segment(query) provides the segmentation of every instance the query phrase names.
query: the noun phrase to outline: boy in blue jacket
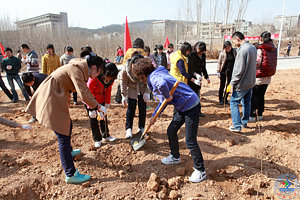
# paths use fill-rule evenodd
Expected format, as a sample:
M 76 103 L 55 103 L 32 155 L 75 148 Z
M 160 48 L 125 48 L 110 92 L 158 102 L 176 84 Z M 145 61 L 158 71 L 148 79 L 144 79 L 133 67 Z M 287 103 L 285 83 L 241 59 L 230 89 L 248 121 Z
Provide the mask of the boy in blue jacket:
M 200 106 L 200 99 L 189 86 L 181 82 L 171 97 L 169 93 L 176 81 L 174 77 L 168 74 L 168 71 L 162 66 L 155 68 L 149 58 L 140 58 L 137 63 L 132 65 L 132 70 L 136 77 L 148 84 L 148 87 L 152 90 L 154 95 L 158 97 L 160 102 L 150 120 L 152 126 L 155 122 L 153 118 L 164 99 L 167 99 L 168 104 L 175 105 L 173 119 L 167 130 L 167 132 L 171 154 L 167 157 L 162 159 L 162 163 L 167 165 L 172 164 L 179 164 L 181 161 L 179 149 L 177 132 L 185 122 L 185 132 L 186 144 L 191 153 L 194 164 L 194 171 L 189 179 L 192 182 L 200 182 L 206 178 L 206 174 L 202 154 L 197 142 L 197 133 L 199 120 Z

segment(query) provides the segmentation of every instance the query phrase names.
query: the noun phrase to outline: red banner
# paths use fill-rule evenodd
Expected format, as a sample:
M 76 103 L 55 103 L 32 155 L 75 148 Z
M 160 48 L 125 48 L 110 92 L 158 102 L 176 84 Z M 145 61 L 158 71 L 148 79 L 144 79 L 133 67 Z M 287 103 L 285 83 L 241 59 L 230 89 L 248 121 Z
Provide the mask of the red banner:
M 168 46 L 170 43 L 167 35 L 166 40 L 164 46 L 166 48 L 168 48 Z
M 7 57 L 6 56 L 4 50 L 5 50 L 2 44 L 0 42 L 0 49 L 1 53 L 4 57 L 3 58 Z
M 246 36 L 245 39 L 246 40 L 252 41 L 257 40 L 258 41 L 259 40 L 259 36 Z M 279 37 L 279 33 L 275 34 L 273 34 L 271 35 L 271 39 L 278 39 Z M 224 38 L 226 40 L 231 40 L 232 38 L 232 36 L 230 35 L 225 35 Z
M 124 52 L 126 53 L 127 50 L 132 47 L 130 34 L 128 26 L 127 15 L 126 17 L 125 29 L 124 40 Z

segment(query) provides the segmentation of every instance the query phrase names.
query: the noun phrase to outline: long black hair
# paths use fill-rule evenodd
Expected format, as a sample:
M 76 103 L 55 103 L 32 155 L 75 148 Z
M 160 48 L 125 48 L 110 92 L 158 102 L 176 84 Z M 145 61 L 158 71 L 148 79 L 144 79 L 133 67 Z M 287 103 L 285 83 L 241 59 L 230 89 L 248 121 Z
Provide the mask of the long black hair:
M 181 45 L 180 49 L 181 53 L 185 56 L 189 56 L 185 54 L 187 53 L 185 52 L 190 51 L 191 52 L 192 51 L 192 47 L 190 43 L 186 42 L 185 42 Z
M 224 49 L 230 46 L 231 48 L 232 46 L 232 45 L 230 41 L 225 41 L 223 45 L 223 49 Z
M 264 43 L 273 42 L 273 40 L 271 38 L 271 33 L 267 31 L 263 31 L 265 32 L 261 33 L 260 38 L 262 38 L 263 42 Z
M 92 56 L 89 52 L 85 51 L 84 54 L 84 55 L 79 55 L 82 57 L 86 59 L 88 64 L 88 67 L 91 68 L 91 66 L 95 65 L 97 68 L 97 70 L 103 72 L 104 75 L 105 71 L 105 65 L 104 60 L 100 57 L 96 55 L 97 56 Z M 84 52 L 80 53 L 82 54 Z
M 111 77 L 113 78 L 114 81 L 116 79 L 118 74 L 118 70 L 117 66 L 113 63 L 107 63 L 105 66 L 105 72 L 104 76 Z
M 144 41 L 140 38 L 138 38 L 134 40 L 133 43 L 133 48 L 139 48 L 144 49 Z
M 200 51 L 201 52 L 206 51 L 206 46 L 205 42 L 200 41 L 198 42 L 194 45 L 194 51 L 196 52 L 198 48 Z

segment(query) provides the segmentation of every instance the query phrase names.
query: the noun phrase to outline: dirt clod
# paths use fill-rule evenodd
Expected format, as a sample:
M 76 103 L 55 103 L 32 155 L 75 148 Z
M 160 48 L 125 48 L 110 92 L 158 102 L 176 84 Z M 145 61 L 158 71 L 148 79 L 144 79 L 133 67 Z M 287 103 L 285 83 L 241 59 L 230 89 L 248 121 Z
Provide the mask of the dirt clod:
M 181 176 L 184 176 L 186 172 L 186 169 L 184 167 L 180 167 L 176 169 L 176 173 Z
M 168 185 L 170 189 L 174 190 L 178 190 L 180 188 L 180 184 L 182 180 L 180 177 L 175 177 L 168 180 Z
M 119 170 L 118 173 L 119 177 L 122 178 L 126 175 L 126 172 L 123 170 Z
M 159 199 L 166 199 L 167 197 L 168 190 L 167 189 L 165 186 L 160 186 L 159 189 L 160 190 L 157 196 L 158 196 Z
M 178 195 L 177 191 L 173 190 L 171 190 L 169 196 L 169 197 L 171 200 L 176 199 L 177 199 L 179 195 Z
M 20 159 L 19 159 L 16 161 L 19 167 L 20 166 L 21 167 L 29 164 L 30 162 L 26 159 L 22 158 Z
M 83 182 L 82 187 L 86 188 L 91 186 L 91 185 L 90 181 L 88 181 L 84 183 Z

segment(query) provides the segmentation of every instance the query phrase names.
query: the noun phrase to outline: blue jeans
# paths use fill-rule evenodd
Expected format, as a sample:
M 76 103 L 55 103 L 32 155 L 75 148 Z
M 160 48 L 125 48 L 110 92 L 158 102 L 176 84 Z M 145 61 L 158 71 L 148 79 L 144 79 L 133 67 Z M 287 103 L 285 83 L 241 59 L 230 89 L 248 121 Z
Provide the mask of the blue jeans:
M 184 112 L 182 112 L 178 111 L 175 107 L 174 112 L 173 119 L 171 123 L 168 128 L 167 132 L 171 153 L 175 159 L 180 157 L 178 139 L 177 132 L 185 122 L 185 141 L 187 146 L 190 151 L 194 164 L 194 168 L 200 171 L 205 171 L 203 157 L 201 151 L 197 142 L 197 136 L 199 119 L 200 107 L 200 102 L 198 105 Z
M 25 97 L 26 100 L 29 100 L 29 97 L 23 84 L 21 80 L 19 75 L 18 74 L 16 75 L 11 75 L 7 74 L 7 79 L 9 84 L 11 88 L 11 91 L 13 95 L 13 98 L 17 100 L 18 99 L 18 95 L 15 89 L 14 83 L 13 81 L 14 79 L 17 83 L 22 92 L 24 97 Z
M 68 136 L 63 135 L 56 132 L 53 133 L 55 133 L 57 137 L 59 150 L 61 162 L 63 168 L 66 176 L 71 177 L 73 176 L 76 170 L 74 165 L 72 156 L 71 151 L 72 153 L 71 141 L 72 123 L 71 121 L 70 131 L 70 135 Z
M 245 91 L 233 91 L 230 102 L 231 115 L 232 119 L 233 126 L 238 129 L 241 129 L 242 126 L 246 126 L 249 120 L 251 108 L 251 103 L 252 89 Z M 242 113 L 243 115 L 241 119 L 239 108 L 239 104 L 241 103 L 242 105 Z
M 117 56 L 115 61 L 119 63 L 120 63 L 121 59 L 125 56 Z

